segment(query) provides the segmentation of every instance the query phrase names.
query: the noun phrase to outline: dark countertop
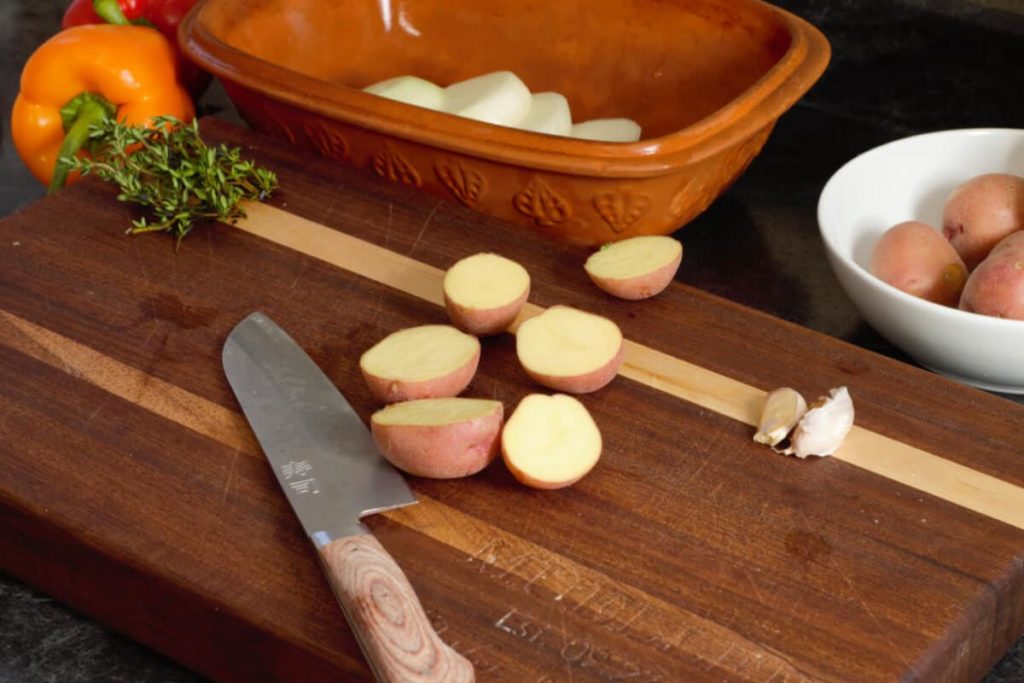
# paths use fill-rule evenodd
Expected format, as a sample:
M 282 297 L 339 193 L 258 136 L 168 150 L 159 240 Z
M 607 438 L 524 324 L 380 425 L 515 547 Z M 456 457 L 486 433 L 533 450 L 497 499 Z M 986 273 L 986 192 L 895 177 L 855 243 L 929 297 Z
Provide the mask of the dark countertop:
M 678 234 L 686 248 L 685 281 L 735 301 L 906 362 L 911 362 L 864 323 L 840 288 L 825 260 L 815 217 L 817 197 L 827 178 L 846 160 L 879 144 L 911 134 L 960 127 L 1023 127 L 1024 109 L 1019 70 L 1024 63 L 1024 0 L 778 0 L 774 3 L 809 20 L 824 32 L 833 46 L 832 62 L 819 84 L 780 121 L 764 150 L 738 182 L 707 211 Z M 59 604 L 13 578 L 0 574 L 0 682 L 98 681 L 181 682 L 202 680 L 196 675 Z M 66 0 L 4 0 L 0 5 L 0 116 L 3 122 L 0 155 L 0 217 L 44 194 L 22 165 L 11 146 L 9 116 L 22 65 L 36 45 L 57 30 Z M 984 680 L 988 683 L 1024 682 L 1024 642 L 1022 638 Z M 202 100 L 201 112 L 237 119 L 223 92 L 215 86 Z

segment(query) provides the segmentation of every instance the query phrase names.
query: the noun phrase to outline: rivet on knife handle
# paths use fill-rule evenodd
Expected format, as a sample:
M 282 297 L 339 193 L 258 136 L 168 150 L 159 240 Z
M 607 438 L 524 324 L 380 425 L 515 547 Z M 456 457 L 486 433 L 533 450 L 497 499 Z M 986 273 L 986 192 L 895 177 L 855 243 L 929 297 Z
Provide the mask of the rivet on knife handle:
M 475 680 L 472 664 L 442 641 L 434 630 L 405 574 L 376 538 L 368 533 L 333 540 L 317 548 L 333 589 L 369 663 L 379 681 L 387 683 L 470 683 Z

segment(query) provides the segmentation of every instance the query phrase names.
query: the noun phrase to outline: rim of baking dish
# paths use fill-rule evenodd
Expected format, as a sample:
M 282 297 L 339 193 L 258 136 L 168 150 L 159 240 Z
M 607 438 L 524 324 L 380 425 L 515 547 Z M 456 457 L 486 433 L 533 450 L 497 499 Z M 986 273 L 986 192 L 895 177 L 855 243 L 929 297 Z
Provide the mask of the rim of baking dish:
M 205 0 L 194 7 L 179 26 L 178 40 L 185 53 L 203 68 L 221 78 L 321 116 L 385 134 L 449 151 L 520 166 L 585 176 L 647 177 L 670 173 L 685 163 L 697 162 L 750 137 L 775 121 L 810 88 L 826 69 L 831 53 L 829 43 L 821 32 L 805 20 L 772 5 L 756 0 L 747 3 L 767 7 L 781 19 L 791 38 L 790 47 L 762 77 L 726 105 L 693 124 L 665 135 L 629 143 L 611 143 L 548 135 L 485 123 L 376 96 L 362 90 L 300 74 L 234 47 L 217 38 L 203 19 L 212 0 Z

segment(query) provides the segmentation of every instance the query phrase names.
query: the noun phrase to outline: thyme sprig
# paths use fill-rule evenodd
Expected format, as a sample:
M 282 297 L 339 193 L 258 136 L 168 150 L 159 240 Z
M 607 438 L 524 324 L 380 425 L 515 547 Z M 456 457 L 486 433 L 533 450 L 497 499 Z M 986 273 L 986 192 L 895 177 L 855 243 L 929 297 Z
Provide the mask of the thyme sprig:
M 173 117 L 156 117 L 152 128 L 124 124 L 110 119 L 93 127 L 90 136 L 90 156 L 61 159 L 72 169 L 116 184 L 119 189 L 118 200 L 143 206 L 150 214 L 133 221 L 129 234 L 168 231 L 175 235 L 178 242 L 189 233 L 197 222 L 212 220 L 233 222 L 246 215 L 238 204 L 243 198 L 264 200 L 278 187 L 276 175 L 251 161 L 241 159 L 241 149 L 220 144 L 212 146 L 202 141 L 197 121 L 186 124 Z

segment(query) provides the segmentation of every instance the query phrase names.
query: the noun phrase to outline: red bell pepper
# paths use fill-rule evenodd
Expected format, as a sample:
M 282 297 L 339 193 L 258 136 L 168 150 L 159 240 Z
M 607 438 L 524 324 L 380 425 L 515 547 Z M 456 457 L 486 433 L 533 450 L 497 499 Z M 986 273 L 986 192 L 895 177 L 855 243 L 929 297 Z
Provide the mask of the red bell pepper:
M 175 48 L 179 82 L 197 99 L 209 84 L 211 76 L 184 57 L 177 46 L 177 29 L 182 19 L 198 0 L 72 0 L 62 19 L 62 29 L 84 24 L 148 24 L 162 33 Z

